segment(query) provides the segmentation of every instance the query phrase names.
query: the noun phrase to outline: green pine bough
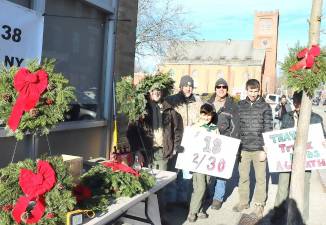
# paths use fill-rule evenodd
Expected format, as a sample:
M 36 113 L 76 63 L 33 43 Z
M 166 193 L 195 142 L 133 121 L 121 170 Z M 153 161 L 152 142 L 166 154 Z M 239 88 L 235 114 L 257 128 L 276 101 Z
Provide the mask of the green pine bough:
M 303 47 L 300 47 L 298 43 L 294 48 L 290 48 L 288 56 L 284 60 L 283 64 L 281 66 L 283 73 L 287 75 L 288 86 L 292 88 L 296 91 L 305 91 L 309 97 L 313 97 L 315 92 L 321 85 L 326 83 L 326 53 L 325 49 L 321 49 L 321 54 L 314 58 L 314 66 L 310 69 L 302 69 L 295 71 L 290 71 L 290 68 L 298 62 L 297 53 L 303 49 Z
M 48 84 L 47 88 L 43 93 L 33 111 L 25 112 L 21 118 L 19 126 L 15 132 L 11 131 L 7 125 L 10 114 L 18 96 L 18 92 L 14 89 L 14 76 L 20 68 L 14 67 L 7 68 L 3 66 L 0 70 L 0 125 L 5 125 L 9 133 L 14 135 L 17 140 L 22 140 L 25 134 L 29 133 L 41 135 L 48 134 L 50 129 L 54 127 L 58 123 L 64 120 L 64 115 L 70 108 L 69 104 L 76 99 L 75 94 L 75 88 L 69 85 L 69 82 L 62 74 L 55 71 L 55 59 L 45 59 L 40 66 L 36 61 L 31 61 L 26 68 L 32 73 L 41 69 L 45 70 L 48 75 Z
M 106 167 L 100 164 L 98 164 L 90 169 L 89 171 L 82 175 L 81 180 L 81 184 L 89 188 L 92 193 L 92 197 L 80 203 L 80 208 L 90 209 L 96 212 L 106 212 L 107 208 L 110 204 L 114 203 L 115 199 L 119 197 L 132 197 L 136 195 L 144 192 L 148 190 L 154 186 L 156 182 L 155 177 L 146 171 L 144 170 L 139 171 L 140 175 L 139 177 L 124 172 L 118 171 L 112 171 L 111 168 Z
M 66 213 L 73 210 L 76 206 L 76 198 L 73 196 L 72 191 L 75 185 L 73 182 L 73 178 L 69 172 L 69 167 L 68 163 L 63 161 L 62 157 L 57 156 L 55 157 L 45 157 L 41 159 L 49 162 L 56 173 L 56 183 L 50 191 L 44 194 L 46 209 L 41 219 L 36 223 L 39 225 L 61 225 L 65 224 L 66 218 Z M 37 162 L 29 159 L 15 163 L 10 163 L 7 167 L 0 169 L 0 224 L 13 225 L 17 225 L 12 216 L 12 210 L 20 196 L 25 196 L 18 182 L 21 168 L 28 169 L 36 173 L 37 169 Z M 51 218 L 47 217 L 52 214 Z
M 164 96 L 171 94 L 173 89 L 174 81 L 169 73 L 161 73 L 154 75 L 146 75 L 144 79 L 140 81 L 137 85 L 134 85 L 132 76 L 123 77 L 121 81 L 117 82 L 116 89 L 116 98 L 119 105 L 119 113 L 125 114 L 131 122 L 137 121 L 140 118 L 144 117 L 146 113 L 145 109 L 147 101 L 148 93 L 151 88 L 157 88 L 162 90 Z

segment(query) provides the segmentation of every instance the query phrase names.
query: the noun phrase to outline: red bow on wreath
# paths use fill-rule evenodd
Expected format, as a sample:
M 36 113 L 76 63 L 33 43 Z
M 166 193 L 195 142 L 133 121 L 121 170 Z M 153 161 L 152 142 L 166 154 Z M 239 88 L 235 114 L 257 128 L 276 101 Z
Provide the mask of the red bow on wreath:
M 19 180 L 19 184 L 23 191 L 27 196 L 34 197 L 39 196 L 51 190 L 55 184 L 56 182 L 56 177 L 55 172 L 49 163 L 45 161 L 39 160 L 37 164 L 37 172 L 36 174 L 31 171 L 32 170 L 25 169 L 21 169 L 20 171 Z
M 121 163 L 113 162 L 104 162 L 101 164 L 112 169 L 112 171 L 120 171 L 131 174 L 137 177 L 141 175 L 136 171 L 130 167 L 125 165 Z
M 312 45 L 310 49 L 306 48 L 300 51 L 297 55 L 298 58 L 301 59 L 300 61 L 291 67 L 290 67 L 289 71 L 293 72 L 302 69 L 306 69 L 312 68 L 312 67 L 314 63 L 314 59 L 315 57 L 320 55 L 320 47 L 317 45 Z
M 17 223 L 21 223 L 22 222 L 28 224 L 34 224 L 38 222 L 42 217 L 44 213 L 45 209 L 45 205 L 44 200 L 43 198 L 35 198 L 31 197 L 21 196 L 17 201 L 14 208 L 12 212 L 12 215 L 14 219 Z
M 26 68 L 22 68 L 15 74 L 14 81 L 14 86 L 19 94 L 14 106 L 13 105 L 12 111 L 8 120 L 8 124 L 11 129 L 15 131 L 19 125 L 20 120 L 24 112 L 28 111 L 35 107 L 38 102 L 41 95 L 47 87 L 48 83 L 48 74 L 43 70 L 39 70 L 34 73 L 30 73 Z
M 80 203 L 92 197 L 92 194 L 91 189 L 86 186 L 85 186 L 81 184 L 78 185 L 74 188 L 73 193 L 76 198 L 77 202 Z

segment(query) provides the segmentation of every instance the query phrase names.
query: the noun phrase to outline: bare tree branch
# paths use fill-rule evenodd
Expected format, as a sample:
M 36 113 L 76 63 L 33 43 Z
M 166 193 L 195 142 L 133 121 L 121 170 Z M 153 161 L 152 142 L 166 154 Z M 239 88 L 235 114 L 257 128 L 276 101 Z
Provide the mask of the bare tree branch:
M 138 7 L 137 35 L 136 40 L 136 57 L 147 55 L 165 56 L 167 52 L 168 46 L 176 46 L 183 40 L 194 40 L 196 34 L 194 25 L 185 21 L 185 16 L 187 13 L 180 5 L 176 5 L 172 0 L 163 0 L 159 1 L 153 0 L 139 0 Z

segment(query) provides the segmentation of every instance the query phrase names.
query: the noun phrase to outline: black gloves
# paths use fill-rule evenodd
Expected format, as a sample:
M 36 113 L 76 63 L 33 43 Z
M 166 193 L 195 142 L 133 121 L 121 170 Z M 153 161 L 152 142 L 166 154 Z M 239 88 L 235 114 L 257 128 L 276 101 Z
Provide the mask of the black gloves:
M 175 149 L 176 153 L 183 153 L 184 151 L 184 147 L 180 145 L 176 146 L 175 145 Z

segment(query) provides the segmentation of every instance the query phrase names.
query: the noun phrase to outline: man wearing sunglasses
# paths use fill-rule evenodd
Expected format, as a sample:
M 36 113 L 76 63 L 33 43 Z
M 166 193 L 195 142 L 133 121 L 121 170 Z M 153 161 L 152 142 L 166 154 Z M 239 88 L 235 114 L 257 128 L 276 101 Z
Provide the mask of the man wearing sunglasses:
M 207 101 L 212 104 L 213 104 L 217 113 L 217 121 L 216 121 L 220 134 L 236 138 L 240 137 L 239 136 L 239 119 L 238 108 L 232 97 L 228 96 L 228 86 L 227 82 L 223 78 L 219 78 L 215 84 L 215 92 L 213 96 Z M 223 203 L 225 192 L 226 179 L 216 178 L 215 188 L 214 193 L 213 200 L 211 208 L 215 210 L 219 210 Z

